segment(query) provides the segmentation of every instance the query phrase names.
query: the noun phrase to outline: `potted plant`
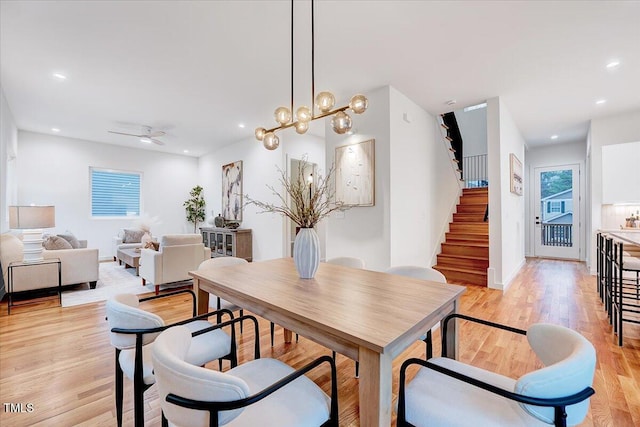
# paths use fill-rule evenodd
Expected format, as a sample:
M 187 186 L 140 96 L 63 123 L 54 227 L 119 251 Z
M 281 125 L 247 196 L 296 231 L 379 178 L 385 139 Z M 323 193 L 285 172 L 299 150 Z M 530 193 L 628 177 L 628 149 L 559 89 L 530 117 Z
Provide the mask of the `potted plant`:
M 197 233 L 197 224 L 205 220 L 205 202 L 204 198 L 202 194 L 203 188 L 198 185 L 193 188 L 190 192 L 190 198 L 186 200 L 183 204 L 185 208 L 186 212 L 186 218 L 188 222 L 194 223 L 194 233 Z
M 299 162 L 297 170 L 292 179 L 282 169 L 277 168 L 280 175 L 279 181 L 283 188 L 282 193 L 275 190 L 273 186 L 266 185 L 278 199 L 280 203 L 268 203 L 256 200 L 246 195 L 247 205 L 254 205 L 261 209 L 260 213 L 270 212 L 280 214 L 292 220 L 300 229 L 295 238 L 293 255 L 294 263 L 301 278 L 313 278 L 318 267 L 320 256 L 319 240 L 314 228 L 318 222 L 336 210 L 342 210 L 346 208 L 342 202 L 335 200 L 335 193 L 330 181 L 333 170 L 332 166 L 324 177 L 318 176 L 312 181 L 305 180 L 305 172 L 310 165 L 305 158 Z

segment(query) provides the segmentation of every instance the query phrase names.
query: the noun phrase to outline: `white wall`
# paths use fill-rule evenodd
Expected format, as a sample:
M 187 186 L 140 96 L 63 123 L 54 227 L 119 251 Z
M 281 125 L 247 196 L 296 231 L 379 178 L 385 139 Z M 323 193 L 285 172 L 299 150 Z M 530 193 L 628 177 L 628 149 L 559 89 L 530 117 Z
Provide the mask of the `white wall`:
M 4 232 L 9 229 L 8 218 L 8 206 L 17 202 L 17 183 L 15 179 L 15 168 L 17 152 L 17 137 L 18 131 L 11 111 L 8 105 L 1 87 L 0 88 L 0 232 Z
M 463 142 L 463 156 L 467 157 L 487 154 L 487 108 L 480 108 L 466 112 L 462 109 L 454 112 L 461 134 Z
M 488 284 L 490 288 L 502 289 L 506 291 L 512 279 L 524 263 L 525 233 L 525 192 L 522 197 L 510 192 L 510 153 L 514 153 L 525 167 L 527 163 L 525 157 L 525 143 L 512 117 L 501 98 L 497 97 L 487 100 L 487 129 L 488 151 L 489 187 L 489 200 L 490 266 L 488 270 Z
M 322 175 L 327 171 L 323 170 L 325 162 L 323 139 L 309 134 L 300 136 L 292 129 L 279 133 L 280 147 L 273 151 L 266 150 L 261 143 L 252 137 L 229 145 L 203 156 L 199 160 L 199 182 L 204 188 L 208 216 L 220 214 L 222 201 L 221 190 L 222 186 L 221 169 L 224 164 L 236 161 L 243 160 L 243 193 L 258 201 L 280 203 L 267 185 L 273 186 L 277 192 L 283 191 L 278 180 L 280 175 L 277 169 L 287 170 L 286 162 L 288 157 L 299 159 L 306 155 L 309 162 L 318 164 Z M 253 241 L 253 260 L 257 261 L 284 257 L 286 252 L 286 244 L 283 237 L 289 222 L 280 215 L 272 213 L 259 213 L 254 205 L 244 207 L 241 227 L 252 229 Z M 321 224 L 317 229 L 321 242 L 324 247 L 324 232 Z
M 101 260 L 112 257 L 112 238 L 121 228 L 133 226 L 135 219 L 92 219 L 90 213 L 90 181 L 89 168 L 93 167 L 142 172 L 142 212 L 159 218 L 162 223 L 152 228 L 152 234 L 159 236 L 164 234 L 193 232 L 192 225 L 187 222 L 183 203 L 189 196 L 190 189 L 198 183 L 198 162 L 196 158 L 125 147 L 29 132 L 19 131 L 18 136 L 20 150 L 18 160 L 19 204 L 51 204 L 56 206 L 56 228 L 44 231 L 59 233 L 70 229 L 79 239 L 87 239 L 90 247 L 98 247 Z
M 381 270 L 389 266 L 390 256 L 390 87 L 386 86 L 367 93 L 369 109 L 362 115 L 351 114 L 353 126 L 358 132 L 354 135 L 338 135 L 332 130 L 329 122 L 326 123 L 325 131 L 326 139 L 326 165 L 334 164 L 336 147 L 368 140 L 375 139 L 375 205 L 370 207 L 354 207 L 343 213 L 335 213 L 326 221 L 327 233 L 326 257 L 330 258 L 340 256 L 356 256 L 365 260 L 368 269 Z
M 525 178 L 525 213 L 527 233 L 526 236 L 526 248 L 525 252 L 526 256 L 534 256 L 534 248 L 535 216 L 532 208 L 535 207 L 535 168 L 542 167 L 549 167 L 574 164 L 578 164 L 580 168 L 580 211 L 581 217 L 580 221 L 582 225 L 579 235 L 581 248 L 580 255 L 580 259 L 584 260 L 586 256 L 586 244 L 587 228 L 584 216 L 586 204 L 586 199 L 587 189 L 585 164 L 586 160 L 586 141 L 554 145 L 530 149 L 526 154 L 527 162 L 525 166 L 526 175 Z
M 591 176 L 590 189 L 590 220 L 588 244 L 588 252 L 589 256 L 587 260 L 591 273 L 595 274 L 596 266 L 594 261 L 596 248 L 595 241 L 595 233 L 603 227 L 602 220 L 602 146 L 640 141 L 640 110 L 636 111 L 605 118 L 592 120 L 590 124 L 589 137 L 589 168 Z
M 439 135 L 436 120 L 404 95 L 391 87 L 387 86 L 368 93 L 369 108 L 365 114 L 352 117 L 359 134 L 350 136 L 335 135 L 328 124 L 326 130 L 326 155 L 328 165 L 333 161 L 336 147 L 375 138 L 375 207 L 355 207 L 342 214 L 332 216 L 327 225 L 327 257 L 344 256 L 357 256 L 364 259 L 368 269 L 384 270 L 392 265 L 407 264 L 430 266 L 435 262 L 435 257 L 457 199 L 459 188 L 448 157 L 448 152 Z

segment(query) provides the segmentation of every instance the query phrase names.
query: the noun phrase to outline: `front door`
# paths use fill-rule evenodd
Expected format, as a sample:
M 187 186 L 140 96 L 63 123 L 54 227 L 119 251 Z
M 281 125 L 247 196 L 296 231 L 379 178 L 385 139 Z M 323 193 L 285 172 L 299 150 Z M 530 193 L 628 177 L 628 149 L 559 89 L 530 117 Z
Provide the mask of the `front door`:
M 535 256 L 542 257 L 572 259 L 579 259 L 580 255 L 580 223 L 579 196 L 580 192 L 579 183 L 579 164 L 559 166 L 535 168 L 535 189 L 534 193 L 535 225 Z

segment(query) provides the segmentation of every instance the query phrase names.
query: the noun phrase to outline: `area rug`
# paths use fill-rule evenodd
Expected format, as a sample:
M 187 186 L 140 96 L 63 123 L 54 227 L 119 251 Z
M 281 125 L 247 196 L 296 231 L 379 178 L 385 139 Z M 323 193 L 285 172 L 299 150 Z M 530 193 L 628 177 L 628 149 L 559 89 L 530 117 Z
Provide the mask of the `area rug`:
M 151 284 L 142 287 L 141 278 L 135 275 L 135 269 L 126 267 L 115 262 L 101 262 L 99 265 L 99 279 L 95 289 L 84 289 L 88 285 L 83 285 L 82 289 L 71 289 L 63 291 L 62 296 L 62 306 L 66 307 L 95 302 L 108 300 L 111 296 L 121 293 L 141 294 L 155 291 L 155 286 Z M 192 281 L 187 281 L 159 287 L 161 290 L 174 287 L 184 286 Z

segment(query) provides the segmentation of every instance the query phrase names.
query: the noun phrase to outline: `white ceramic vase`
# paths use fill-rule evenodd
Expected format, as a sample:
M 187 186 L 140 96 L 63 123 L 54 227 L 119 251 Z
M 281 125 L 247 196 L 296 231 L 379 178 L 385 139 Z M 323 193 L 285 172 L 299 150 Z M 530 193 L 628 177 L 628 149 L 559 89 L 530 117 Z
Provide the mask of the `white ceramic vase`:
M 294 249 L 293 254 L 294 262 L 300 278 L 306 279 L 313 278 L 317 270 L 320 259 L 320 247 L 318 235 L 313 228 L 301 228 L 296 236 L 294 243 Z

